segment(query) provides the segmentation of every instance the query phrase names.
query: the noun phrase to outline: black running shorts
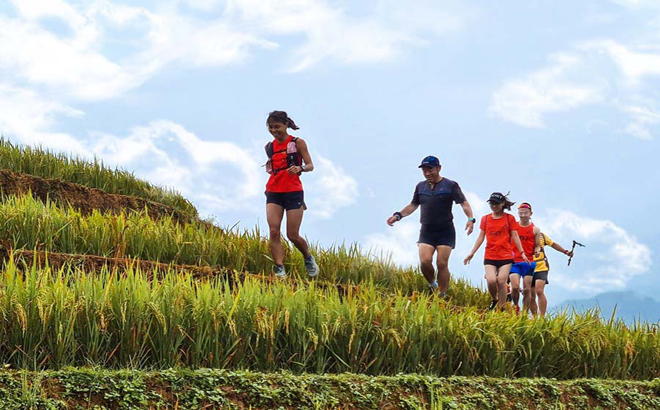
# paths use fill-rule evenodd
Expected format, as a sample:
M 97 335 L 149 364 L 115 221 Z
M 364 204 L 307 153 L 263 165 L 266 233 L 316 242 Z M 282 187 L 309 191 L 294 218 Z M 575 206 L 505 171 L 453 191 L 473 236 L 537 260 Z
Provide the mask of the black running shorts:
M 456 238 L 456 233 L 453 224 L 450 224 L 441 229 L 421 229 L 419 237 L 418 244 L 427 244 L 433 246 L 434 248 L 440 246 L 447 246 L 453 249 L 455 248 Z
M 265 193 L 267 200 L 267 204 L 270 203 L 276 204 L 282 207 L 287 211 L 292 210 L 296 210 L 301 208 L 307 209 L 306 205 L 304 201 L 304 191 L 286 192 L 282 193 L 276 192 L 270 192 L 266 191 Z
M 549 284 L 548 277 L 548 275 L 549 271 L 545 270 L 545 271 L 534 272 L 532 284 L 532 287 L 534 287 L 537 280 L 541 280 L 545 281 L 546 285 Z
M 485 259 L 484 261 L 484 265 L 490 265 L 494 266 L 499 269 L 503 266 L 510 264 L 513 264 L 514 261 L 512 259 L 506 260 L 499 260 Z

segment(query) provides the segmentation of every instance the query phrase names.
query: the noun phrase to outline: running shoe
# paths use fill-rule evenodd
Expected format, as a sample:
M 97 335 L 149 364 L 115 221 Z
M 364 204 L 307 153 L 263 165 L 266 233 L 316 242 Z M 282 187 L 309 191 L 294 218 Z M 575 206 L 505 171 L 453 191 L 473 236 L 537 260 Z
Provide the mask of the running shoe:
M 433 295 L 436 291 L 438 289 L 438 285 L 437 281 L 435 281 L 433 282 L 428 284 L 427 288 L 427 292 L 431 295 Z
M 287 276 L 287 274 L 283 265 L 276 265 L 274 269 L 275 276 L 279 278 L 283 278 Z
M 488 310 L 493 310 L 497 306 L 498 302 L 497 300 L 492 300 L 490 305 L 489 306 Z
M 313 256 L 311 254 L 310 257 L 306 259 L 305 260 L 305 266 L 307 271 L 308 277 L 312 278 L 317 276 L 319 273 L 319 268 Z

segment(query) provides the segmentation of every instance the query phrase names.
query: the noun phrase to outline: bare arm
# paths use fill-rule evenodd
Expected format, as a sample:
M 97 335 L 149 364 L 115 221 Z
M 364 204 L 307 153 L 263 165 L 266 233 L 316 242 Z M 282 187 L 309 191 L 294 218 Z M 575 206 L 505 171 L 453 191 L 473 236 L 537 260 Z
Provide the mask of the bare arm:
M 471 260 L 477 251 L 483 243 L 485 238 L 485 231 L 481 228 L 479 235 L 476 240 L 472 250 L 468 256 L 464 259 L 464 263 L 465 265 L 469 264 Z
M 405 217 L 410 215 L 415 212 L 419 205 L 418 205 L 411 203 L 407 205 L 400 211 L 401 217 L 401 219 Z M 397 216 L 393 215 L 387 219 L 387 224 L 391 226 L 395 223 L 400 220 Z
M 540 252 L 540 237 L 541 231 L 539 230 L 541 229 L 536 226 L 534 226 L 534 235 L 535 241 L 534 252 L 534 256 L 537 256 Z
M 298 152 L 302 158 L 305 168 L 304 172 L 310 172 L 314 170 L 314 166 L 306 143 L 303 139 L 298 138 L 296 141 L 296 145 Z M 295 174 L 303 172 L 302 167 L 294 165 L 288 168 L 287 172 L 290 174 Z
M 573 256 L 573 252 L 571 252 L 562 247 L 561 245 L 556 242 L 555 241 L 551 247 L 556 250 L 570 257 Z
M 475 222 L 472 219 L 474 218 L 472 209 L 468 201 L 466 200 L 460 204 L 464 212 L 468 219 L 468 220 L 465 227 L 468 237 L 473 231 Z

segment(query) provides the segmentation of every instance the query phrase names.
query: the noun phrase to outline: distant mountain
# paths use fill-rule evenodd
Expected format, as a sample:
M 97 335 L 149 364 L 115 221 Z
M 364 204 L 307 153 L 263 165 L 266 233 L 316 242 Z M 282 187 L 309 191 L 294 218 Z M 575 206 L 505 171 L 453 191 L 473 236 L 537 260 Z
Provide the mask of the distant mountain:
M 588 299 L 569 300 L 559 305 L 552 310 L 557 311 L 561 311 L 567 308 L 573 308 L 577 311 L 582 312 L 595 307 L 599 307 L 603 318 L 609 319 L 616 306 L 616 317 L 624 320 L 628 323 L 631 323 L 638 319 L 652 323 L 656 323 L 660 322 L 660 301 L 654 299 L 640 294 L 633 291 L 622 291 L 620 292 L 607 292 Z

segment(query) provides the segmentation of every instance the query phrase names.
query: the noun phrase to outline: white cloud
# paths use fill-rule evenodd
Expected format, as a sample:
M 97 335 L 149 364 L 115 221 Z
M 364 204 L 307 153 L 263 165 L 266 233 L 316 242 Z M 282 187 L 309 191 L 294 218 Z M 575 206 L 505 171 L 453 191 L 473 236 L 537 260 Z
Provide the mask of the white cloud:
M 583 105 L 600 101 L 603 97 L 603 85 L 595 82 L 584 83 L 569 79 L 567 74 L 583 65 L 580 56 L 559 53 L 550 56 L 551 66 L 537 71 L 523 78 L 512 79 L 505 82 L 493 95 L 492 101 L 488 110 L 490 115 L 515 123 L 522 126 L 540 128 L 545 126 L 544 116 L 550 113 L 570 110 Z
M 132 128 L 128 136 L 97 135 L 92 150 L 108 163 L 120 165 L 124 168 L 134 170 L 140 176 L 156 184 L 174 187 L 202 209 L 218 212 L 249 208 L 251 204 L 250 200 L 257 197 L 263 190 L 265 179 L 263 170 L 255 160 L 255 154 L 230 142 L 218 141 L 204 141 L 178 124 L 162 120 L 153 122 L 146 126 Z
M 628 86 L 637 86 L 643 77 L 652 76 L 660 76 L 660 54 L 652 52 L 642 52 L 631 50 L 630 48 L 611 40 L 602 40 L 582 43 L 576 47 L 579 50 L 586 52 L 604 53 L 608 55 L 623 74 L 624 79 Z M 655 48 L 657 52 L 657 47 L 645 46 L 642 48 Z
M 537 225 L 554 240 L 569 248 L 574 240 L 586 244 L 587 248 L 577 248 L 576 254 L 570 267 L 566 266 L 564 257 L 552 250 L 548 251 L 552 267 L 550 280 L 553 285 L 569 290 L 593 294 L 605 291 L 623 289 L 637 276 L 649 272 L 652 261 L 650 249 L 625 230 L 611 221 L 601 220 L 580 216 L 568 211 L 550 209 L 544 217 L 537 218 Z
M 69 106 L 45 99 L 36 93 L 26 89 L 14 87 L 0 83 L 0 133 L 6 136 L 11 136 L 23 143 L 30 144 L 43 144 L 55 149 L 88 156 L 89 152 L 82 144 L 68 134 L 51 130 L 57 126 L 57 118 L 61 116 L 72 117 L 80 117 L 84 113 Z
M 616 4 L 633 9 L 646 8 L 646 7 L 653 8 L 660 8 L 660 3 L 656 0 L 609 0 Z
M 144 80 L 145 73 L 138 67 L 125 67 L 106 58 L 98 49 L 102 39 L 102 30 L 100 24 L 92 16 L 79 12 L 71 6 L 62 2 L 45 3 L 49 7 L 43 7 L 35 2 L 22 2 L 16 2 L 19 14 L 18 18 L 8 18 L 0 15 L 0 25 L 4 28 L 0 33 L 0 54 L 13 57 L 0 60 L 0 72 L 4 71 L 5 75 L 17 82 L 26 82 L 33 85 L 47 86 L 56 93 L 82 99 L 94 99 L 114 97 L 139 84 Z M 56 17 L 73 30 L 71 36 L 52 33 L 43 26 L 42 17 Z
M 0 14 L 0 54 L 13 57 L 0 60 L 0 71 L 17 81 L 45 87 L 63 97 L 86 100 L 101 100 L 116 97 L 139 86 L 171 64 L 190 66 L 217 66 L 241 63 L 250 58 L 254 49 L 273 49 L 279 46 L 273 38 L 304 34 L 303 43 L 293 47 L 286 60 L 291 61 L 286 71 L 300 71 L 326 60 L 333 60 L 345 64 L 368 63 L 390 61 L 402 53 L 408 46 L 425 44 L 419 33 L 438 35 L 460 29 L 464 19 L 453 1 L 412 6 L 405 8 L 426 19 L 412 19 L 410 13 L 401 13 L 401 6 L 387 4 L 392 13 L 381 13 L 376 6 L 368 15 L 360 17 L 349 16 L 339 3 L 320 0 L 238 0 L 224 2 L 199 0 L 189 5 L 176 1 L 165 2 L 154 8 L 120 5 L 105 1 L 70 3 L 60 0 L 45 2 L 34 0 L 14 0 L 13 4 L 17 13 L 15 18 Z M 44 22 L 54 18 L 71 32 L 65 33 L 52 32 Z M 185 6 L 216 13 L 201 17 L 189 12 Z
M 306 185 L 306 191 L 309 192 L 309 214 L 324 219 L 331 219 L 334 214 L 340 209 L 354 204 L 359 194 L 358 189 L 358 185 L 355 179 L 346 173 L 342 167 L 335 165 L 332 161 L 318 155 L 313 159 L 315 167 L 313 172 L 310 176 L 311 182 Z
M 402 4 L 388 0 L 380 0 L 373 12 L 366 16 L 360 17 L 350 16 L 340 3 L 321 0 L 235 0 L 228 3 L 226 13 L 252 26 L 260 27 L 263 32 L 276 35 L 304 34 L 306 38 L 305 43 L 293 49 L 293 65 L 286 70 L 294 72 L 309 68 L 325 60 L 333 60 L 345 64 L 358 64 L 391 61 L 404 52 L 407 47 L 427 44 L 422 34 L 442 35 L 461 29 L 468 18 L 466 8 L 459 8 L 454 1 L 431 2 L 427 1 Z M 272 18 L 275 14 L 279 18 Z
M 643 140 L 651 140 L 652 138 L 651 128 L 660 123 L 660 110 L 657 109 L 653 101 L 641 102 L 637 104 L 622 107 L 622 112 L 628 114 L 631 120 L 625 127 L 624 132 Z
M 216 66 L 239 63 L 245 61 L 250 54 L 250 48 L 254 46 L 270 49 L 277 47 L 276 43 L 262 39 L 257 35 L 248 31 L 241 32 L 229 22 L 220 19 L 208 21 L 200 20 L 190 16 L 182 15 L 175 10 L 160 13 L 146 12 L 150 28 L 148 37 L 149 47 L 140 57 L 141 61 L 149 62 L 159 68 L 173 62 L 180 62 L 186 64 L 200 66 Z
M 65 98 L 88 100 L 101 100 L 116 97 L 140 85 L 169 65 L 175 63 L 197 66 L 214 66 L 239 63 L 247 58 L 251 47 L 273 48 L 276 44 L 259 38 L 248 30 L 240 31 L 221 18 L 209 21 L 199 19 L 179 12 L 171 3 L 153 11 L 146 8 L 117 5 L 107 2 L 93 2 L 75 6 L 59 1 L 42 3 L 34 1 L 16 1 L 18 17 L 10 18 L 0 15 L 0 54 L 13 58 L 0 60 L 0 69 L 17 81 L 23 81 L 36 86 L 44 86 Z M 44 18 L 55 18 L 71 30 L 71 35 L 51 32 L 44 24 Z M 122 41 L 111 31 L 130 33 L 131 39 Z M 108 57 L 110 48 L 114 58 Z
M 598 105 L 617 110 L 621 115 L 621 121 L 625 123 L 621 132 L 646 140 L 653 139 L 652 128 L 660 122 L 657 99 L 655 91 L 660 77 L 660 55 L 659 46 L 648 44 L 636 48 L 628 47 L 611 40 L 598 40 L 580 43 L 569 53 L 556 53 L 551 56 L 549 67 L 538 70 L 524 77 L 507 80 L 500 88 L 493 93 L 492 101 L 488 111 L 490 115 L 523 126 L 540 128 L 545 126 L 545 117 L 550 113 L 570 110 L 589 105 Z

